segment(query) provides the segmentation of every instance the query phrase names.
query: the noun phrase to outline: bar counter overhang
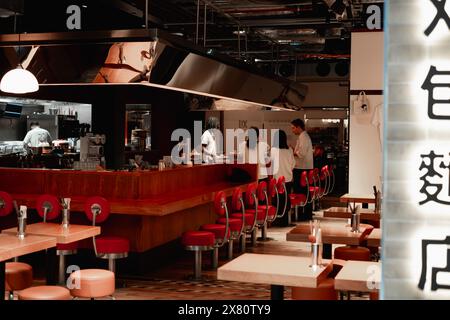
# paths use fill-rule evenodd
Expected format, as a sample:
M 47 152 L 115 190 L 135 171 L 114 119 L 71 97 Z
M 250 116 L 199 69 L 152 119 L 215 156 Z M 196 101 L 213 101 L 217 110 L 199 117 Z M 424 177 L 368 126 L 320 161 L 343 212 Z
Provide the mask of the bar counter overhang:
M 85 171 L 63 170 L 0 168 L 0 190 L 11 193 L 18 204 L 34 208 L 37 197 L 47 193 L 62 198 L 68 197 L 72 199 L 71 206 L 74 219 L 82 219 L 85 201 L 92 196 L 102 196 L 110 202 L 112 215 L 102 226 L 102 235 L 124 236 L 130 240 L 131 251 L 143 252 L 178 239 L 185 230 L 196 229 L 204 223 L 214 223 L 216 219 L 213 206 L 214 193 L 224 190 L 227 196 L 231 196 L 233 189 L 239 185 L 243 192 L 248 182 L 256 182 L 257 166 L 246 164 L 218 164 L 214 165 L 201 165 L 190 167 L 181 167 L 159 171 L 120 172 L 110 171 Z M 233 168 L 239 168 L 248 172 L 252 179 L 246 183 L 235 183 L 230 180 Z

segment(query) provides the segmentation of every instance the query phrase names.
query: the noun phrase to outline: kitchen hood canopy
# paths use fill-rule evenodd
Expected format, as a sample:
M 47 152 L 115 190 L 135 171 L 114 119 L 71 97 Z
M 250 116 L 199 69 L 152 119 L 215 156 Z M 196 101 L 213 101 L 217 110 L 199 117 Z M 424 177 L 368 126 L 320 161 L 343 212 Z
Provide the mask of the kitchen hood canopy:
M 36 75 L 41 85 L 88 84 L 121 84 L 128 83 L 150 85 L 221 99 L 228 98 L 262 106 L 271 106 L 292 109 L 300 109 L 308 87 L 282 78 L 270 78 L 260 74 L 258 70 L 225 57 L 213 56 L 178 37 L 153 29 L 151 30 L 126 30 L 91 33 L 76 33 L 32 34 L 22 36 L 22 45 L 28 45 L 30 49 L 26 57 L 20 59 L 27 62 L 27 69 Z M 18 63 L 20 58 L 11 54 L 16 51 L 10 47 L 16 45 L 8 35 L 0 35 L 0 44 L 3 56 L 13 65 Z

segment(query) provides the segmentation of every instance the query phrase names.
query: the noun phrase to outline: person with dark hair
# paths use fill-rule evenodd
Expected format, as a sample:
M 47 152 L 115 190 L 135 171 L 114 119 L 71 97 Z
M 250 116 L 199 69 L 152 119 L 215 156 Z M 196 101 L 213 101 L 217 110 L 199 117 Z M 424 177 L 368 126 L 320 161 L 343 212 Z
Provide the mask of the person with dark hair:
M 287 194 L 288 199 L 287 200 L 286 212 L 282 220 L 279 224 L 281 226 L 288 226 L 288 215 L 290 211 L 290 204 L 289 195 L 292 189 L 293 171 L 295 164 L 295 160 L 294 156 L 293 151 L 288 145 L 287 140 L 287 135 L 285 131 L 281 130 L 277 130 L 274 135 L 273 145 L 271 151 L 271 165 L 273 177 L 278 180 L 279 177 L 284 176 L 286 183 Z M 284 193 L 280 199 L 280 204 L 283 206 L 285 202 L 284 196 L 286 196 Z
M 268 155 L 268 144 L 259 141 L 259 128 L 252 126 L 247 131 L 247 136 L 245 141 L 242 146 L 239 146 L 239 150 L 240 156 L 244 163 L 257 164 L 257 170 L 258 180 L 263 180 L 268 177 L 265 159 L 260 159 L 260 148 L 265 148 L 263 155 Z
M 210 117 L 207 122 L 206 129 L 207 129 L 203 134 L 201 138 L 201 142 L 203 151 L 203 162 L 208 163 L 215 163 L 217 156 L 217 144 L 219 124 L 219 119 L 215 117 Z
M 302 188 L 300 184 L 302 172 L 313 169 L 313 152 L 312 143 L 310 137 L 306 131 L 304 121 L 300 119 L 296 119 L 291 122 L 291 128 L 293 133 L 298 136 L 298 138 L 294 150 L 294 155 L 296 163 L 293 172 L 293 187 L 294 193 L 307 193 Z M 312 220 L 312 206 L 309 202 L 304 208 L 304 215 L 303 220 Z
M 50 146 L 52 142 L 52 139 L 50 133 L 46 130 L 42 128 L 40 128 L 39 122 L 34 121 L 30 123 L 30 129 L 31 129 L 26 135 L 23 141 L 24 146 L 27 147 L 33 147 Z

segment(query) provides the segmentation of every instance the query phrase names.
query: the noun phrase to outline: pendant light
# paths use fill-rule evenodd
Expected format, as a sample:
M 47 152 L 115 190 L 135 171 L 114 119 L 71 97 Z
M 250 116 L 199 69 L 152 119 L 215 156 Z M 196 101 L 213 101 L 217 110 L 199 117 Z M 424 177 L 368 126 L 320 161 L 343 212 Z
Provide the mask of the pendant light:
M 29 71 L 24 69 L 20 62 L 16 68 L 7 72 L 3 77 L 0 82 L 0 90 L 7 93 L 18 94 L 23 94 L 28 93 L 35 92 L 39 90 L 39 85 L 37 80 L 35 76 Z M 14 20 L 14 33 L 16 33 L 16 25 L 17 13 L 15 13 Z M 19 34 L 19 60 L 20 58 L 21 49 L 20 42 L 20 32 Z

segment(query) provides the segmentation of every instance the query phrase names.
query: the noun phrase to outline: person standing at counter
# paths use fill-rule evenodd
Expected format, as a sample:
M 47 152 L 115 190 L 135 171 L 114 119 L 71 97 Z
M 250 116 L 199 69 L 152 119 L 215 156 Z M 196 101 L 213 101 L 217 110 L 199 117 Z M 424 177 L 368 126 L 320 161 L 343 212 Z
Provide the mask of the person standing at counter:
M 219 120 L 215 117 L 210 117 L 208 120 L 206 130 L 201 137 L 201 141 L 203 153 L 203 163 L 215 163 L 217 156 L 217 144 L 216 140 L 218 139 Z
M 291 122 L 291 128 L 293 133 L 298 136 L 296 144 L 294 148 L 295 166 L 293 172 L 293 187 L 294 193 L 306 193 L 306 190 L 302 190 L 300 183 L 303 171 L 307 171 L 313 169 L 313 151 L 311 139 L 306 130 L 304 121 L 300 119 L 296 119 Z M 304 208 L 304 220 L 312 220 L 312 204 L 308 203 Z
M 280 198 L 280 203 L 283 204 L 285 203 L 285 196 L 287 196 L 286 209 L 285 207 L 286 212 L 284 216 L 282 221 L 278 221 L 277 225 L 284 227 L 288 226 L 288 216 L 291 207 L 290 202 L 289 195 L 292 190 L 293 170 L 295 166 L 295 160 L 294 156 L 293 151 L 288 145 L 286 132 L 282 130 L 276 130 L 274 142 L 272 147 L 271 162 L 273 170 L 273 178 L 277 179 L 282 176 L 285 178 L 286 184 L 287 193 L 282 194 Z
M 40 127 L 39 122 L 31 122 L 30 125 L 30 129 L 31 129 L 26 135 L 23 141 L 25 147 L 28 148 L 48 146 L 51 146 L 52 140 L 50 133 L 45 129 L 41 128 Z
M 246 141 L 242 142 L 241 146 L 239 148 L 239 157 L 243 163 L 253 164 L 257 164 L 257 173 L 258 181 L 263 181 L 267 179 L 267 166 L 271 163 L 267 163 L 266 158 L 269 150 L 268 145 L 260 141 L 259 140 L 259 135 L 260 133 L 257 127 L 252 126 L 248 129 Z

